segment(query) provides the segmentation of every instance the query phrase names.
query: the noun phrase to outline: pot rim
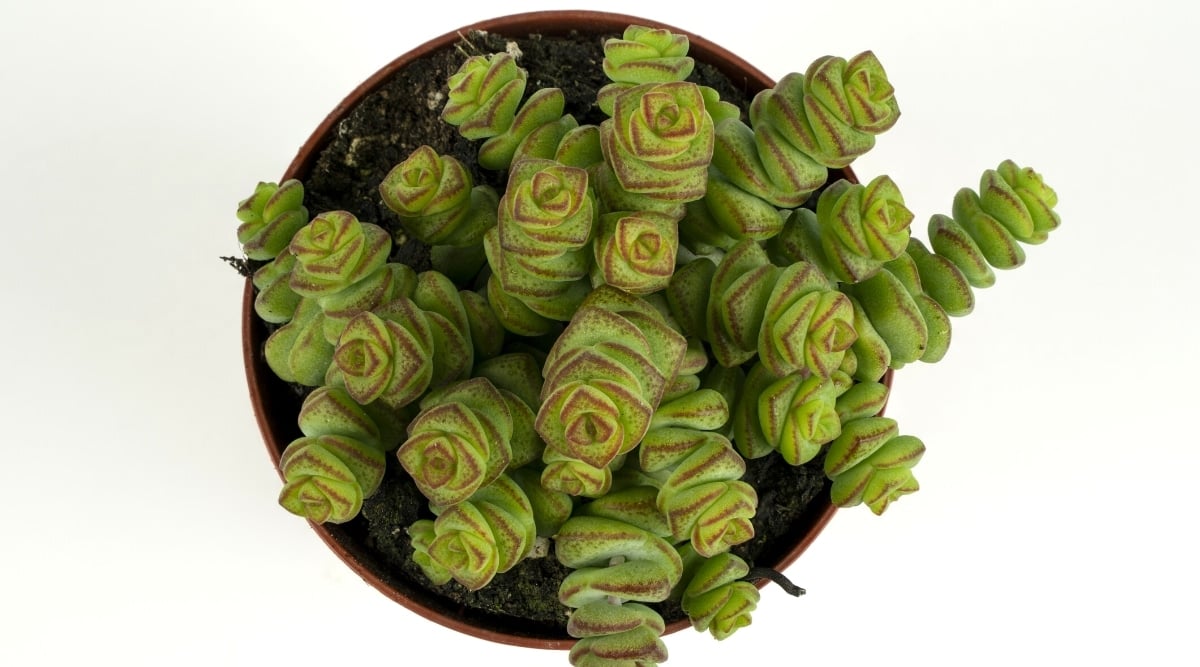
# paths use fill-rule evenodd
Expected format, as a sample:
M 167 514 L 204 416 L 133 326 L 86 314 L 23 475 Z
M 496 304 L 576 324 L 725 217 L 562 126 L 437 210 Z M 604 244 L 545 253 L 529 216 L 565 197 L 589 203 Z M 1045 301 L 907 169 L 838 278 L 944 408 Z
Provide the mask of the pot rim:
M 393 74 L 428 54 L 454 45 L 466 33 L 477 30 L 514 35 L 542 34 L 565 35 L 574 30 L 587 34 L 620 33 L 630 24 L 666 29 L 687 36 L 690 42 L 689 54 L 697 60 L 708 63 L 752 92 L 773 86 L 775 82 L 758 69 L 725 48 L 687 30 L 644 17 L 590 10 L 551 10 L 512 14 L 472 23 L 420 44 L 388 63 L 351 91 L 324 119 L 298 151 L 280 181 L 307 175 L 337 127 L 362 99 L 379 89 Z M 397 581 L 389 582 L 357 553 L 352 539 L 339 528 L 310 522 L 310 526 L 335 554 L 369 584 L 394 601 L 425 618 L 468 635 L 498 643 L 542 649 L 568 649 L 577 641 L 569 637 L 528 636 L 483 626 L 452 612 L 449 604 L 444 611 L 431 607 L 417 591 L 406 591 Z M 255 288 L 248 277 L 242 299 L 242 351 L 249 392 L 259 429 L 273 464 L 278 472 L 281 453 L 291 439 L 298 436 L 293 412 L 291 430 L 278 428 L 278 421 L 288 409 L 266 399 L 281 387 L 259 352 L 267 334 L 265 325 L 259 321 L 254 310 Z M 821 533 L 836 511 L 825 492 L 823 505 L 818 501 L 809 509 L 806 532 L 782 558 L 766 565 L 781 572 L 791 565 Z M 666 635 L 691 626 L 685 617 L 666 626 Z M 841 175 L 852 182 L 858 182 L 851 169 L 844 168 Z M 890 385 L 890 370 L 883 381 Z M 759 580 L 758 587 L 764 587 L 766 580 Z

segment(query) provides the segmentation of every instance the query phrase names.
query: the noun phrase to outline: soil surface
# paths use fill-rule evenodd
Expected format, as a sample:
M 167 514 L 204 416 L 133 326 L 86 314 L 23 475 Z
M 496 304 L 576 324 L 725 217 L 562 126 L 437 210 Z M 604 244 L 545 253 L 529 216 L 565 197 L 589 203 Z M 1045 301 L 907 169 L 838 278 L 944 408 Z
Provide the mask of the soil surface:
M 455 155 L 464 165 L 473 166 L 477 143 L 465 139 L 440 118 L 446 80 L 469 55 L 519 49 L 518 63 L 529 72 L 528 92 L 545 87 L 560 87 L 565 93 L 568 111 L 583 124 L 597 124 L 605 118 L 594 104 L 595 91 L 607 82 L 601 71 L 602 38 L 573 39 L 534 37 L 514 40 L 478 33 L 469 35 L 457 46 L 406 68 L 360 104 L 337 129 L 335 138 L 322 152 L 312 172 L 304 180 L 307 206 L 312 214 L 339 209 L 350 210 L 360 218 L 398 232 L 398 220 L 383 204 L 376 189 L 389 170 L 424 143 L 441 153 Z M 478 592 L 469 592 L 455 582 L 434 587 L 412 562 L 406 528 L 419 518 L 432 518 L 420 493 L 392 456 L 388 474 L 379 492 L 365 502 L 361 517 L 335 530 L 337 540 L 390 572 L 384 578 L 403 590 L 429 589 L 443 609 L 471 618 L 487 619 L 498 629 L 517 628 L 532 634 L 565 636 L 566 608 L 557 602 L 557 588 L 567 570 L 552 556 L 525 560 Z M 796 469 L 775 456 L 750 461 L 745 479 L 759 490 L 759 512 L 755 520 L 756 538 L 734 550 L 751 564 L 774 561 L 793 546 L 789 535 L 796 525 L 812 521 L 811 500 L 829 491 L 818 460 Z M 714 69 L 699 62 L 691 80 L 717 89 L 723 98 L 745 108 L 750 98 Z M 396 246 L 391 260 L 406 263 L 418 271 L 429 269 L 429 249 L 414 240 Z M 475 180 L 503 190 L 503 175 L 475 169 Z M 668 622 L 684 617 L 678 606 L 668 603 L 658 606 Z

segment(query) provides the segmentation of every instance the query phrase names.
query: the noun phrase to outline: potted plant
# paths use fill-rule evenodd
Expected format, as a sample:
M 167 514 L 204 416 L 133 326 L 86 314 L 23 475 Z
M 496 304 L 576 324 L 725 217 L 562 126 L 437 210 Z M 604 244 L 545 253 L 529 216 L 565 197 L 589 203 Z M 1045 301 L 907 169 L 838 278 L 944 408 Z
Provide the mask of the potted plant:
M 748 623 L 762 582 L 780 575 L 839 507 L 865 504 L 877 514 L 918 486 L 912 473 L 925 445 L 882 415 L 893 368 L 941 359 L 949 343 L 950 318 L 971 311 L 973 289 L 992 284 L 994 269 L 1022 263 L 1021 243 L 1040 243 L 1058 224 L 1054 193 L 1033 170 L 1005 161 L 954 197 L 950 214 L 930 218 L 928 246 L 909 233 L 914 218 L 890 177 L 859 183 L 848 166 L 896 122 L 900 110 L 882 65 L 870 51 L 848 59 L 825 57 L 776 83 L 707 40 L 636 17 L 573 11 L 519 15 L 468 26 L 403 56 L 363 84 L 317 130 L 278 183 L 262 183 L 238 207 L 247 283 L 244 315 L 247 374 L 260 426 L 285 482 L 279 503 L 309 520 L 332 549 L 383 593 L 440 623 L 496 641 L 571 650 L 572 664 L 652 664 L 666 658 L 661 635 L 691 625 L 722 639 Z M 558 49 L 584 49 L 553 63 L 547 54 Z

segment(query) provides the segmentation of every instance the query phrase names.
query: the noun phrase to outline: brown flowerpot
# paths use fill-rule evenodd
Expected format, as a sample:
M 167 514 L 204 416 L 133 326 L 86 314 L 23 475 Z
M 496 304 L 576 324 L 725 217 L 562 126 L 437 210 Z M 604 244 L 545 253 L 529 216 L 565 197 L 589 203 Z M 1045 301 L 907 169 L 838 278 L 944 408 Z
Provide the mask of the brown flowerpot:
M 430 53 L 451 48 L 474 29 L 507 36 L 564 35 L 576 30 L 582 36 L 619 35 L 630 23 L 665 28 L 690 37 L 690 53 L 697 61 L 709 63 L 751 94 L 774 84 L 765 74 L 723 48 L 699 36 L 656 21 L 617 14 L 575 10 L 526 13 L 483 21 L 437 37 L 392 61 L 352 91 L 314 131 L 280 179 L 305 179 L 314 167 L 320 153 L 337 132 L 338 125 L 365 98 L 379 89 L 390 77 Z M 437 623 L 477 637 L 508 644 L 551 649 L 566 649 L 575 641 L 561 632 L 547 631 L 466 609 L 396 572 L 366 542 L 361 531 L 347 525 L 312 524 L 313 529 L 341 559 L 371 585 L 400 604 Z M 281 454 L 289 442 L 300 435 L 296 420 L 302 398 L 297 391 L 276 377 L 265 362 L 262 351 L 269 330 L 253 311 L 254 288 L 248 279 L 245 290 L 242 316 L 244 361 L 251 399 L 270 457 L 277 467 Z M 793 524 L 786 548 L 765 555 L 753 565 L 783 571 L 810 545 L 834 513 L 826 488 Z M 668 633 L 689 625 L 685 617 L 669 624 Z M 849 169 L 843 169 L 836 176 L 857 182 Z

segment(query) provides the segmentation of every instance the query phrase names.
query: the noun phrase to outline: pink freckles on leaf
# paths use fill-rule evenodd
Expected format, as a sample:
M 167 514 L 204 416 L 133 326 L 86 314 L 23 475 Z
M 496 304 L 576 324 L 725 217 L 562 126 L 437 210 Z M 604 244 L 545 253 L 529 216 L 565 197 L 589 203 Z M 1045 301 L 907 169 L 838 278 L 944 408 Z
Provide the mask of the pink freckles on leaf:
M 530 187 L 531 191 L 532 201 L 539 210 L 549 213 L 555 218 L 561 218 L 568 215 L 576 208 L 574 198 L 566 185 L 552 173 L 540 172 L 534 176 Z
M 416 168 L 408 170 L 404 173 L 404 185 L 411 187 L 417 187 L 430 182 L 432 174 L 427 169 Z
M 575 446 L 585 447 L 598 442 L 607 442 L 611 440 L 617 430 L 615 425 L 603 415 L 595 413 L 585 413 L 574 417 L 566 426 L 565 432 L 567 440 Z
M 490 572 L 494 566 L 495 548 L 479 536 L 461 532 L 440 537 L 431 546 L 431 551 L 435 551 L 440 562 L 446 567 L 456 573 L 456 579 L 473 590 L 480 587 L 470 575 L 476 575 L 485 581 L 491 578 Z
M 397 199 L 407 207 L 411 209 L 421 208 L 422 200 L 428 197 L 437 186 L 440 180 L 440 175 L 427 168 L 421 167 L 416 167 L 405 170 L 402 174 L 402 180 L 395 192 Z
M 652 261 L 657 258 L 662 246 L 662 239 L 658 234 L 652 233 L 643 233 L 636 238 L 631 246 L 630 257 L 637 263 L 647 263 Z
M 615 248 L 624 262 L 645 275 L 670 276 L 674 268 L 674 249 L 655 226 L 647 221 L 634 217 L 627 217 L 618 221 L 614 241 Z
M 664 92 L 649 92 L 642 99 L 642 113 L 648 126 L 656 135 L 665 139 L 688 141 L 695 136 L 698 127 L 695 115 L 681 106 L 674 96 Z
M 457 459 L 454 448 L 447 440 L 450 436 L 444 435 L 429 442 L 423 450 L 424 460 L 420 470 L 424 481 L 428 486 L 436 488 L 445 484 L 453 478 L 457 467 Z
M 374 341 L 363 339 L 349 341 L 337 349 L 336 364 L 343 372 L 358 377 L 372 377 L 382 372 L 391 356 L 389 352 Z
M 604 467 L 619 453 L 624 437 L 620 411 L 610 398 L 593 387 L 582 385 L 573 390 L 563 403 L 560 415 L 563 422 L 563 438 L 571 456 L 579 459 L 594 467 Z
M 336 248 L 337 241 L 339 234 L 339 225 L 323 217 L 317 217 L 311 223 L 309 239 L 312 247 L 317 249 L 332 250 Z
M 651 110 L 647 106 L 647 101 L 644 97 L 642 101 L 643 106 L 642 113 L 629 120 L 628 137 L 631 152 L 637 157 L 644 160 L 665 160 L 686 152 L 699 129 L 694 114 L 680 110 L 673 100 L 669 106 Z M 647 94 L 647 98 L 654 94 Z

